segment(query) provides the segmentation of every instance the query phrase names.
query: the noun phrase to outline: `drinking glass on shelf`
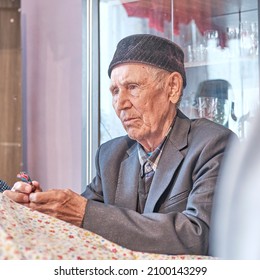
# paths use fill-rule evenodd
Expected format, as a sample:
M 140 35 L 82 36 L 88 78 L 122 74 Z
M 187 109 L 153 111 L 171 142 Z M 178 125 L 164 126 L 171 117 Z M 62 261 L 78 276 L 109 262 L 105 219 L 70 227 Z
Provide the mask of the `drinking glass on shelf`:
M 258 23 L 256 22 L 252 22 L 251 25 L 251 43 L 252 41 L 251 48 L 251 54 L 254 55 L 258 55 Z
M 240 54 L 240 50 L 239 33 L 239 29 L 238 27 L 234 27 L 230 26 L 232 27 L 227 27 L 226 31 L 227 39 L 228 40 L 227 43 L 229 51 L 230 58 L 231 57 L 238 57 Z
M 222 125 L 226 125 L 228 121 L 229 113 L 229 103 L 227 99 L 220 98 L 214 97 L 198 97 L 198 102 L 197 106 L 200 119 L 201 118 L 206 118 Z
M 199 117 L 208 119 L 228 127 L 229 114 L 233 120 L 236 121 L 236 117 L 234 113 L 234 103 L 232 100 L 232 87 L 230 83 L 226 80 L 220 79 L 214 79 L 210 80 L 207 80 L 200 82 L 196 94 L 197 105 L 197 109 Z
M 217 30 L 207 30 L 204 32 L 204 36 L 206 43 L 207 47 L 211 47 L 216 48 L 219 44 L 219 35 Z
M 190 45 L 187 46 L 187 62 L 205 62 L 206 60 L 206 50 L 205 46 L 201 43 L 199 44 L 194 46 Z
M 258 24 L 255 22 L 243 21 L 245 22 L 241 22 L 240 27 L 240 35 L 241 51 L 241 55 L 244 56 L 257 55 L 258 53 Z
M 220 59 L 221 53 L 221 51 L 219 47 L 219 34 L 217 30 L 207 30 L 204 32 L 204 36 L 206 48 L 206 59 L 208 62 L 213 61 L 217 60 L 215 59 Z

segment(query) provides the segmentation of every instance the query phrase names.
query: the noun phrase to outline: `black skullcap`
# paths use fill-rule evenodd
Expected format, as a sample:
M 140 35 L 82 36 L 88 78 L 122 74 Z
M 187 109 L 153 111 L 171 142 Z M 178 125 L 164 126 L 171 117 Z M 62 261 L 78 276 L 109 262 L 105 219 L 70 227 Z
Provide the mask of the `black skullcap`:
M 111 77 L 111 73 L 113 68 L 118 65 L 124 63 L 142 63 L 157 67 L 165 70 L 171 72 L 178 72 L 181 74 L 183 81 L 183 87 L 187 86 L 186 85 L 186 76 L 184 66 L 184 54 L 182 50 L 178 45 L 167 39 L 160 37 L 148 34 L 136 34 L 123 38 L 118 44 L 112 60 L 109 66 L 108 73 L 109 77 Z

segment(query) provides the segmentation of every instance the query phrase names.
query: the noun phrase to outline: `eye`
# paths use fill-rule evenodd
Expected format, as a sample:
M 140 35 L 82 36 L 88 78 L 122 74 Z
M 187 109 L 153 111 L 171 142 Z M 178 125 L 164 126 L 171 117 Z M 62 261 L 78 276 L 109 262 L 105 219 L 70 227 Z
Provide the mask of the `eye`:
M 136 84 L 129 84 L 128 87 L 129 90 L 133 90 L 137 88 L 139 86 Z
M 112 96 L 117 95 L 119 91 L 120 90 L 116 87 L 115 87 L 110 90 L 112 94 Z

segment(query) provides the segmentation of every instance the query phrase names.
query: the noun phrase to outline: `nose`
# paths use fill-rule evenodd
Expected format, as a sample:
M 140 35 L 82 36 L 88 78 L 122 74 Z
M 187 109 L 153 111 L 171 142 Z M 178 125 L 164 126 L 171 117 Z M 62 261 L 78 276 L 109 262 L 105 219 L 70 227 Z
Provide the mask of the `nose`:
M 126 90 L 120 90 L 117 95 L 116 94 L 113 98 L 113 105 L 116 111 L 124 110 L 130 108 L 131 106 L 131 100 L 130 102 L 129 97 Z

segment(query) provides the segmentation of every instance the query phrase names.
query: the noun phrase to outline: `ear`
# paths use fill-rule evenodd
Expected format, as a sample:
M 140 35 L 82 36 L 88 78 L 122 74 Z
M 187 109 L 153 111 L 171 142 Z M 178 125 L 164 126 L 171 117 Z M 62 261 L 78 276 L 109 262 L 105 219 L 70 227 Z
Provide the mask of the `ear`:
M 181 74 L 177 72 L 172 72 L 168 78 L 168 85 L 170 90 L 169 91 L 169 99 L 173 104 L 177 104 L 181 97 L 182 92 L 183 88 L 183 82 Z

